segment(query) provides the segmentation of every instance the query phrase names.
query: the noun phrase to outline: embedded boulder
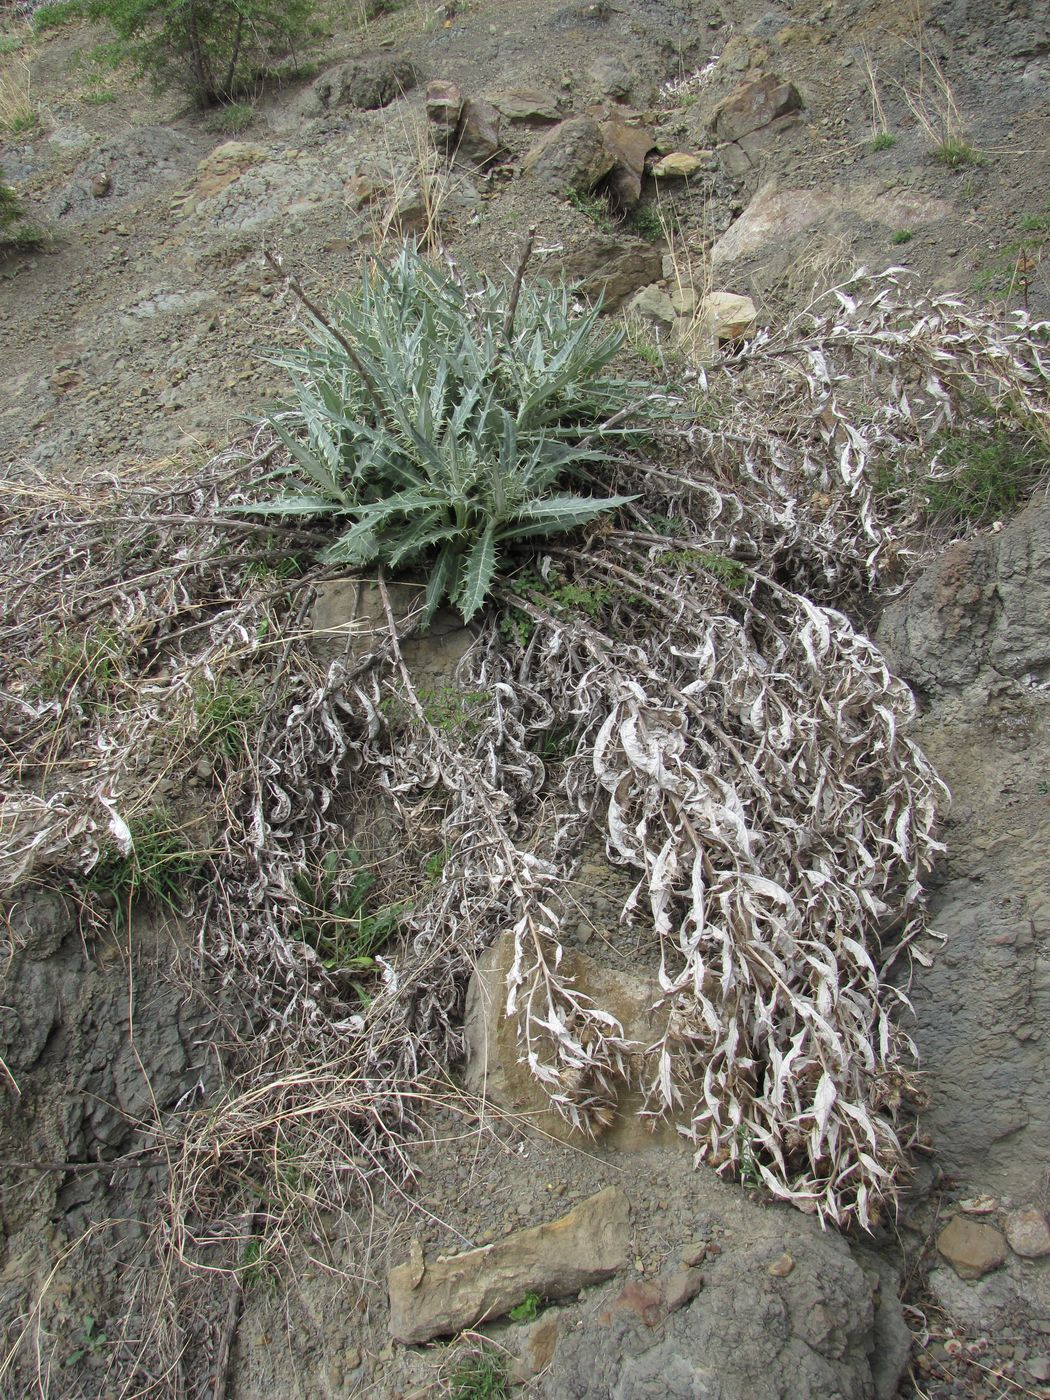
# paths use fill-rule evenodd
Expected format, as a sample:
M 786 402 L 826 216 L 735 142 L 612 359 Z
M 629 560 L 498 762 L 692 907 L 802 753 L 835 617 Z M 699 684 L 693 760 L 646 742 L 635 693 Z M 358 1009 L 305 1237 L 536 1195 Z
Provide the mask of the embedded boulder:
M 540 1297 L 557 1298 L 577 1294 L 584 1287 L 606 1280 L 628 1264 L 630 1237 L 628 1197 L 614 1186 L 589 1197 L 561 1219 L 514 1232 L 492 1245 L 428 1262 L 417 1243 L 408 1261 L 389 1270 L 390 1334 L 400 1342 L 419 1343 L 502 1316 L 531 1293 Z
M 738 86 L 716 109 L 712 121 L 713 132 L 721 141 L 735 141 L 767 126 L 776 119 L 791 115 L 802 108 L 802 100 L 796 86 L 771 74 L 764 74 Z
M 559 123 L 548 131 L 528 152 L 523 163 L 523 172 L 537 183 L 561 195 L 569 191 L 589 193 L 615 165 L 615 157 L 606 144 L 601 127 L 592 116 L 578 116 Z
M 665 1303 L 676 1282 L 630 1281 L 605 1307 L 591 1306 L 592 1323 L 558 1337 L 552 1358 L 534 1392 L 544 1400 L 630 1400 L 649 1396 L 672 1400 L 796 1400 L 800 1397 L 834 1396 L 841 1400 L 891 1400 L 906 1361 L 911 1340 L 896 1298 L 875 1269 L 867 1270 L 840 1237 L 791 1222 L 774 1212 L 756 1212 L 747 1216 L 755 1234 L 702 1265 L 703 1289 L 696 1292 L 691 1270 L 683 1276 L 682 1305 L 672 1313 Z M 790 1243 L 791 1271 L 777 1267 Z
M 585 294 L 593 299 L 602 296 L 605 310 L 616 310 L 635 292 L 641 288 L 660 280 L 662 273 L 662 257 L 659 249 L 644 240 L 597 234 L 555 263 L 552 259 L 551 272 L 572 281 L 579 281 Z
M 371 110 L 383 107 L 416 86 L 417 72 L 410 60 L 403 56 L 386 55 L 351 60 L 326 71 L 312 85 L 303 104 L 306 115 L 318 115 L 343 107 Z
M 546 125 L 558 123 L 562 118 L 555 96 L 546 90 L 529 88 L 516 88 L 503 91 L 493 97 L 492 103 L 507 121 L 516 125 Z
M 607 152 L 612 156 L 614 163 L 604 185 L 615 206 L 624 210 L 634 209 L 640 200 L 646 159 L 654 144 L 652 133 L 643 127 L 614 118 L 600 125 Z

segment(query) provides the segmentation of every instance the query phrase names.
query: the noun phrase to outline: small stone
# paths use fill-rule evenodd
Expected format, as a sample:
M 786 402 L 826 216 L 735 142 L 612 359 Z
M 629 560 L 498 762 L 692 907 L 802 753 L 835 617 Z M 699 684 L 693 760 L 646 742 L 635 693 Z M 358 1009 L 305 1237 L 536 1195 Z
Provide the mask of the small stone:
M 757 312 L 753 301 L 748 297 L 726 292 L 711 292 L 705 297 L 701 313 L 713 338 L 719 342 L 731 342 L 746 337 L 753 329 L 757 319 Z
M 652 167 L 652 173 L 655 179 L 681 179 L 686 180 L 703 167 L 704 161 L 698 156 L 683 152 L 672 152 L 662 158 Z
M 1000 1232 L 991 1226 L 956 1215 L 937 1238 L 937 1248 L 961 1279 L 977 1279 L 1001 1266 L 1006 1259 L 1006 1242 Z
M 702 1240 L 697 1240 L 686 1246 L 681 1252 L 680 1256 L 682 1264 L 687 1268 L 692 1268 L 703 1261 L 707 1253 L 707 1242 Z
M 433 80 L 427 84 L 425 96 L 425 110 L 434 137 L 447 147 L 453 147 L 464 104 L 463 94 L 455 83 L 442 80 Z
M 793 1272 L 795 1265 L 794 1261 L 791 1255 L 787 1253 L 783 1253 L 779 1258 L 770 1265 L 767 1272 L 771 1277 L 780 1278 L 784 1278 L 788 1276 Z
M 1050 1381 L 1050 1356 L 1043 1355 L 1029 1358 L 1025 1363 L 1025 1369 L 1032 1378 L 1041 1383 Z
M 982 1194 L 975 1197 L 964 1199 L 958 1203 L 959 1210 L 968 1215 L 987 1215 L 992 1214 L 998 1209 L 999 1201 L 994 1197 L 986 1194 Z
M 668 326 L 674 323 L 677 315 L 670 296 L 662 287 L 654 284 L 640 289 L 630 300 L 627 305 L 627 310 L 630 315 L 652 324 Z
M 112 186 L 112 177 L 108 171 L 102 171 L 95 175 L 91 181 L 91 192 L 94 198 L 104 198 L 110 194 Z
M 670 1275 L 662 1285 L 665 1313 L 673 1313 L 688 1303 L 703 1289 L 704 1279 L 700 1270 L 696 1268 L 686 1268 Z
M 1007 1240 L 1014 1253 L 1024 1258 L 1042 1258 L 1050 1253 L 1050 1224 L 1045 1213 L 1034 1206 L 1010 1212 L 1005 1218 L 1005 1232 Z

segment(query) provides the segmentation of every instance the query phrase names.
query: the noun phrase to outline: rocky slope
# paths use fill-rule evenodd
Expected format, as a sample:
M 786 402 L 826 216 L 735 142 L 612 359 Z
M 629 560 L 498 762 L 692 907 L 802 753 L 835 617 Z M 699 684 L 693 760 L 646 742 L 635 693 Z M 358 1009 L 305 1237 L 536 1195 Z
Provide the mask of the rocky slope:
M 933 885 L 934 927 L 948 940 L 932 966 L 913 968 L 914 1035 L 925 1073 L 931 1146 L 896 1229 L 849 1242 L 796 1212 L 693 1168 L 689 1149 L 645 1138 L 578 1149 L 488 1108 L 476 1057 L 463 1112 L 437 1112 L 412 1202 L 393 1189 L 297 1250 L 295 1267 L 198 1289 L 199 1311 L 170 1372 L 150 1369 L 179 1280 L 157 1280 L 149 1242 L 165 1171 L 159 1131 L 168 1114 L 205 1101 L 222 1074 L 214 987 L 185 984 L 189 931 L 161 920 L 87 947 L 65 902 L 34 894 L 15 905 L 0 1017 L 0 1050 L 13 1082 L 3 1114 L 1 1310 L 11 1358 L 0 1363 L 0 1392 L 54 1395 L 398 1396 L 457 1393 L 456 1358 L 390 1338 L 386 1269 L 410 1261 L 402 1315 L 413 1317 L 436 1253 L 465 1254 L 470 1288 L 537 1290 L 556 1305 L 484 1327 L 516 1378 L 537 1396 L 765 1398 L 1050 1394 L 1046 1068 L 1048 525 L 1045 500 L 1010 522 L 948 549 L 884 612 L 878 639 L 922 702 L 917 737 L 954 791 L 946 859 Z M 95 36 L 77 27 L 24 41 L 40 126 L 3 144 L 0 165 L 57 236 L 48 250 L 0 263 L 4 457 L 50 482 L 206 459 L 282 384 L 265 352 L 298 343 L 295 306 L 259 251 L 274 248 L 320 301 L 350 284 L 375 241 L 436 222 L 454 259 L 496 274 L 537 227 L 536 270 L 584 277 L 614 305 L 638 298 L 640 352 L 655 361 L 710 288 L 752 298 L 760 322 L 772 324 L 859 265 L 905 264 L 923 285 L 1047 310 L 1048 13 L 1045 4 L 932 2 L 913 12 L 881 1 L 476 3 L 433 9 L 408 5 L 360 26 L 353 7 L 336 7 L 315 77 L 260 94 L 249 126 L 232 136 L 120 75 L 98 84 L 86 56 Z M 597 1199 L 584 1233 L 609 1247 L 586 1280 L 519 1233 Z M 916 111 L 939 121 L 947 76 L 969 156 L 945 165 Z M 603 888 L 590 909 L 611 975 L 632 972 L 630 950 L 616 949 L 614 901 Z M 463 1297 L 425 1338 L 480 1324 L 494 1303 L 463 1304 Z M 439 139 L 444 119 L 466 157 L 448 173 Z M 116 1154 L 142 1162 L 107 1175 L 89 1163 Z M 487 1276 L 502 1239 L 511 1284 Z M 613 189 L 620 217 L 592 193 Z

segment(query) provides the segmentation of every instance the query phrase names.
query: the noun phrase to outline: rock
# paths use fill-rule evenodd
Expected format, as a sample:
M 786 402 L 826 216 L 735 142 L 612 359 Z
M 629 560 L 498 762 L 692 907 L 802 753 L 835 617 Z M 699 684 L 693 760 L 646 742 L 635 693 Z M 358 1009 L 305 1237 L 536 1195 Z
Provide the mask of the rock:
M 310 650 L 323 665 L 334 660 L 365 656 L 387 633 L 387 624 L 379 592 L 374 584 L 350 578 L 324 581 L 318 586 L 310 618 Z M 475 638 L 456 613 L 448 609 L 439 609 L 427 634 L 402 642 L 402 652 L 415 681 L 450 685 L 455 668 Z M 394 618 L 402 622 L 422 601 L 422 587 L 411 584 L 393 583 L 387 587 Z
M 589 75 L 593 87 L 599 94 L 618 100 L 629 100 L 636 79 L 635 68 L 618 55 L 610 54 L 601 54 L 590 64 Z
M 932 1097 L 926 1122 L 938 1146 L 938 1162 L 946 1172 L 995 1196 L 1041 1202 L 1044 1163 L 1050 1156 L 1050 1044 L 1043 1030 L 1050 1020 L 1050 974 L 1043 932 L 1050 914 L 1050 805 L 1040 787 L 1050 769 L 1050 701 L 1044 684 L 1050 673 L 1050 502 L 1041 493 L 1000 530 L 986 530 L 948 547 L 884 613 L 876 637 L 896 673 L 921 692 L 922 712 L 909 733 L 937 766 L 955 799 L 948 832 L 951 855 L 931 901 L 931 922 L 947 943 L 930 968 L 919 968 L 911 990 L 915 1037 Z M 1047 1271 L 1025 1269 L 1029 1293 Z
M 517 88 L 500 92 L 492 98 L 492 103 L 509 123 L 520 125 L 545 125 L 559 122 L 562 118 L 555 96 L 543 89 Z
M 454 149 L 460 120 L 462 115 L 464 103 L 462 92 L 455 83 L 442 80 L 433 80 L 427 84 L 425 95 L 425 110 L 434 142 L 448 150 Z
M 523 163 L 523 171 L 538 183 L 559 194 L 571 191 L 587 193 L 612 169 L 615 159 L 606 146 L 600 126 L 591 116 L 579 116 L 560 122 L 542 137 L 528 152 Z
M 1020 678 L 1029 673 L 1041 674 L 1050 664 L 1050 553 L 1050 502 L 1037 499 L 1001 533 L 986 533 L 951 546 L 884 615 L 879 635 L 910 682 L 935 693 L 972 683 L 986 663 L 1001 675 Z
M 977 1279 L 1001 1266 L 1006 1260 L 1006 1243 L 999 1231 L 993 1227 L 962 1216 L 955 1216 L 937 1237 L 937 1248 L 959 1277 L 965 1279 Z
M 404 56 L 383 55 L 355 59 L 327 70 L 314 82 L 304 102 L 304 111 L 309 115 L 319 115 L 344 106 L 366 110 L 381 108 L 413 88 L 417 81 L 417 73 L 411 61 Z
M 744 1230 L 754 1228 L 761 1240 L 752 1242 L 743 1232 L 722 1258 L 705 1265 L 705 1285 L 699 1296 L 662 1318 L 658 1329 L 647 1328 L 634 1307 L 607 1307 L 609 1322 L 568 1332 L 559 1340 L 550 1369 L 533 1384 L 540 1400 L 727 1400 L 794 1400 L 834 1396 L 839 1400 L 888 1400 L 896 1391 L 900 1368 L 891 1378 L 892 1388 L 876 1387 L 870 1358 L 877 1344 L 871 1284 L 840 1238 L 790 1224 L 757 1208 Z M 796 1266 L 789 1279 L 771 1278 L 767 1270 L 777 1256 L 776 1235 L 767 1235 L 771 1225 L 790 1247 Z M 649 1284 L 634 1285 L 640 1300 Z
M 101 171 L 92 177 L 91 184 L 91 193 L 94 198 L 100 199 L 109 195 L 112 188 L 112 178 L 109 171 Z
M 722 141 L 734 141 L 766 126 L 774 120 L 800 110 L 802 106 L 801 98 L 795 86 L 771 74 L 767 74 L 739 85 L 716 109 L 711 123 L 714 134 Z
M 267 153 L 261 146 L 233 141 L 228 141 L 218 146 L 198 164 L 194 191 L 199 199 L 207 199 L 217 194 L 238 179 L 253 166 L 267 159 Z
M 716 264 L 732 261 L 755 251 L 774 239 L 780 245 L 824 219 L 836 206 L 835 196 L 829 191 L 779 189 L 771 182 L 759 190 L 740 216 L 717 241 L 712 250 L 712 261 Z
M 702 320 L 709 333 L 718 344 L 729 343 L 745 337 L 753 330 L 757 320 L 757 311 L 751 298 L 727 292 L 709 292 L 704 299 L 700 314 Z
M 785 245 L 802 234 L 808 234 L 807 249 L 812 249 L 815 227 L 827 227 L 831 236 L 846 228 L 855 233 L 857 221 L 887 228 L 917 228 L 949 216 L 949 205 L 920 191 L 889 191 L 870 183 L 817 189 L 780 188 L 775 181 L 768 181 L 756 193 L 748 205 L 715 244 L 710 255 L 715 266 L 758 253 L 784 253 Z
M 688 179 L 704 166 L 704 160 L 699 156 L 681 152 L 672 152 L 661 159 L 652 167 L 652 173 L 655 179 Z
M 700 1239 L 690 1243 L 681 1250 L 680 1257 L 682 1263 L 688 1270 L 701 1263 L 707 1255 L 707 1241 Z
M 617 1313 L 625 1312 L 635 1314 L 647 1328 L 656 1327 L 665 1316 L 664 1297 L 660 1289 L 648 1282 L 637 1280 L 631 1280 L 621 1290 L 598 1318 L 600 1324 L 607 1326 Z
M 1043 1210 L 1033 1207 L 1011 1211 L 1006 1217 L 1004 1225 L 1007 1240 L 1014 1253 L 1024 1258 L 1042 1258 L 1050 1253 L 1050 1222 Z
M 1050 1356 L 1041 1355 L 1028 1358 L 1025 1363 L 1025 1369 L 1030 1376 L 1039 1383 L 1050 1381 Z
M 527 1114 L 543 1132 L 565 1141 L 577 1141 L 579 1136 L 562 1116 L 550 1110 L 548 1094 L 519 1058 L 517 1023 L 504 1015 L 506 975 L 513 961 L 513 938 L 505 934 L 483 954 L 468 987 L 464 1024 L 466 1055 L 465 1085 L 467 1090 L 506 1108 Z M 639 978 L 604 967 L 583 953 L 566 949 L 561 966 L 563 975 L 573 978 L 577 987 L 620 1021 L 628 1038 L 651 1042 L 657 1034 L 658 1018 L 651 1009 L 660 992 L 655 980 Z M 637 1113 L 641 1100 L 634 1092 L 623 1092 L 617 1106 L 617 1120 L 602 1136 L 603 1145 L 623 1151 L 643 1150 L 652 1144 L 655 1135 Z M 666 1125 L 656 1135 L 670 1143 L 682 1140 Z
M 534 1323 L 530 1328 L 519 1360 L 524 1379 L 536 1375 L 545 1370 L 552 1360 L 557 1342 L 561 1334 L 561 1324 L 554 1314 L 548 1314 Z
M 565 1297 L 609 1277 L 628 1263 L 629 1211 L 627 1197 L 617 1188 L 609 1188 L 587 1199 L 560 1220 L 516 1232 L 495 1244 L 429 1263 L 419 1281 L 410 1263 L 389 1270 L 390 1334 L 397 1340 L 413 1344 L 457 1332 L 491 1318 L 502 1316 L 530 1291 L 546 1297 Z
M 456 156 L 480 166 L 489 163 L 501 150 L 500 131 L 500 114 L 496 107 L 485 101 L 472 99 L 465 102 L 456 137 L 455 150 Z
M 692 286 L 675 283 L 671 288 L 670 295 L 673 308 L 679 317 L 693 317 L 697 308 L 697 295 L 695 290 Z
M 596 234 L 586 243 L 557 262 L 552 261 L 551 273 L 581 282 L 584 293 L 591 298 L 602 296 L 606 311 L 617 309 L 634 291 L 661 279 L 661 256 L 658 249 L 643 240 Z
M 795 1267 L 793 1258 L 790 1254 L 784 1253 L 770 1265 L 767 1272 L 771 1277 L 778 1278 L 786 1278 L 791 1274 Z
M 661 285 L 650 285 L 639 290 L 629 301 L 626 308 L 629 315 L 659 327 L 668 327 L 677 320 L 677 314 L 670 295 Z
M 646 158 L 654 143 L 653 135 L 645 128 L 614 119 L 601 123 L 601 132 L 607 150 L 612 157 L 614 163 L 604 185 L 616 207 L 623 210 L 633 209 L 640 200 Z
M 691 1301 L 703 1287 L 704 1281 L 702 1272 L 697 1268 L 686 1267 L 671 1274 L 662 1282 L 661 1289 L 665 1313 L 669 1314 L 677 1311 Z

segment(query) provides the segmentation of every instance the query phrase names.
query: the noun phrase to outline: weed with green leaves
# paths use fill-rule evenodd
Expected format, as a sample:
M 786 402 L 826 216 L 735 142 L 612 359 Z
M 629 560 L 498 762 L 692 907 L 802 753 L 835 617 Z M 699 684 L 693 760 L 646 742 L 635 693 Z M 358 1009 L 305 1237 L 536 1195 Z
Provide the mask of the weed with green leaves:
M 469 622 L 484 605 L 500 567 L 501 554 L 518 545 L 583 526 L 627 503 L 628 497 L 583 494 L 565 488 L 588 467 L 611 460 L 613 449 L 638 438 L 637 421 L 666 419 L 675 412 L 664 394 L 605 373 L 624 341 L 623 331 L 602 329 L 598 308 L 578 312 L 570 288 L 521 285 L 524 258 L 512 291 L 486 280 L 471 288 L 449 272 L 429 265 L 415 248 L 406 244 L 391 268 L 367 268 L 360 289 L 337 305 L 331 321 L 314 314 L 311 348 L 277 357 L 295 384 L 294 407 L 270 420 L 291 461 L 266 479 L 286 487 L 274 498 L 247 508 L 258 514 L 331 518 L 341 531 L 320 557 L 330 563 L 426 569 L 424 614 L 427 621 L 447 597 Z

